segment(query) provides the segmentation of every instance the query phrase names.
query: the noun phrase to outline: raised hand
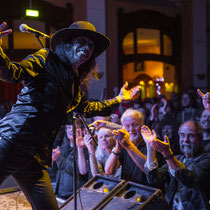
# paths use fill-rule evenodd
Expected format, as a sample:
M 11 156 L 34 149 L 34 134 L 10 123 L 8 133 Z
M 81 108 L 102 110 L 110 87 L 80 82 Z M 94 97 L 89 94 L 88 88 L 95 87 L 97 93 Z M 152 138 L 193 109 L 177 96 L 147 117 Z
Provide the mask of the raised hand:
M 83 148 L 85 144 L 83 138 L 83 133 L 81 128 L 77 128 L 79 129 L 76 129 L 76 141 L 77 147 L 82 148 Z
M 210 113 L 210 92 L 208 92 L 205 94 L 202 93 L 200 89 L 197 89 L 198 94 L 201 96 L 203 104 L 205 109 Z
M 4 27 L 5 28 L 7 24 L 8 23 L 4 22 L 0 25 L 0 47 L 2 44 L 2 37 L 8 35 L 13 31 L 10 29 L 3 31 Z
M 134 144 L 130 141 L 130 139 L 129 134 L 126 129 L 122 128 L 124 129 L 114 130 L 113 132 L 113 136 L 123 148 L 127 149 Z
M 169 140 L 167 136 L 164 136 L 164 142 L 159 140 L 160 139 L 156 139 L 156 140 L 151 142 L 151 146 L 157 151 L 159 152 L 165 157 L 171 154 L 172 154 L 172 150 L 171 149 Z
M 60 155 L 60 150 L 59 145 L 58 147 L 52 150 L 52 162 L 56 161 L 57 159 Z
M 143 125 L 141 128 L 141 133 L 144 140 L 146 144 L 152 144 L 150 143 L 154 140 L 155 141 L 157 140 L 157 136 L 155 131 L 153 130 L 151 131 L 148 126 Z
M 98 130 L 102 127 L 105 127 L 107 122 L 108 121 L 101 120 L 97 120 L 95 121 L 89 125 L 90 129 L 91 127 L 97 130 Z
M 155 118 L 157 115 L 157 103 L 156 103 L 152 106 L 151 110 L 150 117 L 149 117 L 151 121 L 155 120 Z
M 135 100 L 139 95 L 141 89 L 139 85 L 135 86 L 135 87 L 130 89 L 129 91 L 128 88 L 128 82 L 125 82 L 125 83 L 121 89 L 119 95 L 116 97 L 122 101 L 120 102 L 128 102 L 132 100 Z
M 166 99 L 165 98 L 161 98 L 161 100 L 160 100 L 163 104 L 163 113 L 164 115 L 168 112 L 166 112 L 166 108 L 168 103 Z
M 94 142 L 90 134 L 89 133 L 85 135 L 83 139 L 84 139 L 85 146 L 87 147 L 89 153 L 94 154 L 92 153 L 96 153 L 95 152 Z

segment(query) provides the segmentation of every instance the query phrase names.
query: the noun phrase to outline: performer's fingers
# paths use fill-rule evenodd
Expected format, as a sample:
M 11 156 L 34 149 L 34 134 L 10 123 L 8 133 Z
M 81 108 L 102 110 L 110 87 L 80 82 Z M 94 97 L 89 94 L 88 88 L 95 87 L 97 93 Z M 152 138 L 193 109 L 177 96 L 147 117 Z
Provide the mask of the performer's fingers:
M 200 89 L 197 89 L 197 92 L 202 98 L 204 94 L 202 93 Z
M 126 81 L 122 88 L 127 89 L 128 85 L 128 82 Z
M 168 144 L 169 142 L 169 140 L 166 134 L 164 137 L 164 142 Z
M 0 31 L 4 29 L 6 27 L 7 23 L 5 22 L 4 22 L 0 24 Z
M 10 29 L 7 30 L 2 32 L 0 32 L 0 38 L 2 38 L 4 36 L 8 35 L 13 31 Z

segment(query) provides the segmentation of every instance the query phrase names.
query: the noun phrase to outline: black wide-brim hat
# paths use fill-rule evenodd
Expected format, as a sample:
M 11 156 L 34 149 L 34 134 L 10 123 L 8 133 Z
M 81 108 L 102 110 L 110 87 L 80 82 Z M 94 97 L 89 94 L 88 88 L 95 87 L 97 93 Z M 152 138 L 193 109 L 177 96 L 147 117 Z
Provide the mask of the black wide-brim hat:
M 51 39 L 51 47 L 53 51 L 56 49 L 56 46 L 62 43 L 67 43 L 71 41 L 74 38 L 83 36 L 88 38 L 94 42 L 95 46 L 94 52 L 93 52 L 92 56 L 95 57 L 99 56 L 102 53 L 107 49 L 110 44 L 110 39 L 101 33 L 97 32 L 94 26 L 90 23 L 86 21 L 78 21 L 74 23 L 67 28 L 62 28 L 64 29 L 59 30 L 55 33 Z

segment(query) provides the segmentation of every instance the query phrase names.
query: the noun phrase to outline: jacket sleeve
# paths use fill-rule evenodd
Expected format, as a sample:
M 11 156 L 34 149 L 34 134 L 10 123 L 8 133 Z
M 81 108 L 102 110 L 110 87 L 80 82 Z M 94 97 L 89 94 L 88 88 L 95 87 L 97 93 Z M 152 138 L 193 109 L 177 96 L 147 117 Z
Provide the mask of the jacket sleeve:
M 117 108 L 119 104 L 119 101 L 115 98 L 107 100 L 99 101 L 91 101 L 85 98 L 85 95 L 82 91 L 81 93 L 81 100 L 78 106 L 74 111 L 78 112 L 79 113 L 85 113 L 85 117 L 91 117 L 99 115 L 100 116 L 106 116 L 111 114 L 114 108 Z
M 200 185 L 201 184 L 209 183 L 210 179 L 210 155 L 208 154 L 204 154 L 194 163 L 190 169 L 186 168 L 184 169 L 176 170 L 175 174 L 175 178 L 184 185 L 188 187 L 195 187 Z
M 1 47 L 0 48 L 0 79 L 6 82 L 11 82 L 15 83 L 23 81 L 29 81 L 31 77 L 33 77 L 37 76 L 40 69 L 44 69 L 42 65 L 44 61 L 45 62 L 48 51 L 46 49 L 42 49 L 39 51 L 33 54 L 28 56 L 23 60 L 19 62 L 11 62 L 10 60 L 3 51 Z
M 156 168 L 152 170 L 149 170 L 146 166 L 145 169 L 146 175 L 148 183 L 153 186 L 159 188 L 163 190 L 165 189 L 165 185 L 169 183 L 170 175 L 168 171 L 168 167 L 166 163 L 165 165 L 164 165 L 160 168 Z

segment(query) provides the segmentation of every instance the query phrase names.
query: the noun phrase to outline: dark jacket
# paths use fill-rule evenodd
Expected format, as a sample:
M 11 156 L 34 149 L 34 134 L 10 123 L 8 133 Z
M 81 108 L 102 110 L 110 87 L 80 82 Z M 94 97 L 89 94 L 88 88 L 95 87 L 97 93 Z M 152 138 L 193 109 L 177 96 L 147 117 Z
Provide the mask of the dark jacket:
M 50 165 L 51 161 L 51 153 L 53 142 L 58 130 L 65 121 L 67 111 L 76 111 L 80 113 L 85 113 L 87 118 L 96 115 L 107 115 L 111 113 L 112 108 L 118 104 L 118 100 L 114 99 L 100 102 L 91 102 L 84 98 L 84 94 L 80 88 L 80 81 L 79 75 L 76 75 L 71 66 L 67 65 L 61 61 L 57 55 L 46 49 L 42 49 L 23 60 L 17 63 L 12 63 L 0 47 L 0 79 L 9 82 L 23 82 L 24 86 L 21 92 L 18 96 L 16 104 L 14 104 L 11 110 L 0 123 L 0 134 L 2 139 L 9 142 L 14 146 L 35 157 L 44 165 Z
M 210 199 L 210 155 L 205 153 L 193 158 L 187 160 L 185 164 L 186 169 L 175 170 L 175 177 L 168 172 L 168 168 L 167 164 L 161 167 L 162 168 L 157 168 L 151 171 L 147 169 L 146 171 L 148 182 L 155 187 L 162 189 L 165 193 L 165 198 L 169 205 L 172 205 L 173 199 L 176 192 L 181 199 L 184 209 L 199 210 L 210 209 L 209 201 Z M 184 162 L 185 157 L 182 154 L 176 157 L 179 161 Z
M 74 162 L 73 149 L 70 145 L 69 141 L 65 141 L 60 148 L 61 154 L 53 165 L 56 164 L 57 171 L 56 174 L 56 178 L 55 193 L 57 197 L 60 197 L 66 199 L 72 195 L 73 193 L 73 182 Z M 77 189 L 79 188 L 87 182 L 89 177 L 89 174 L 81 175 L 77 169 Z M 87 161 L 88 159 L 88 153 L 86 149 L 85 151 L 85 157 Z

